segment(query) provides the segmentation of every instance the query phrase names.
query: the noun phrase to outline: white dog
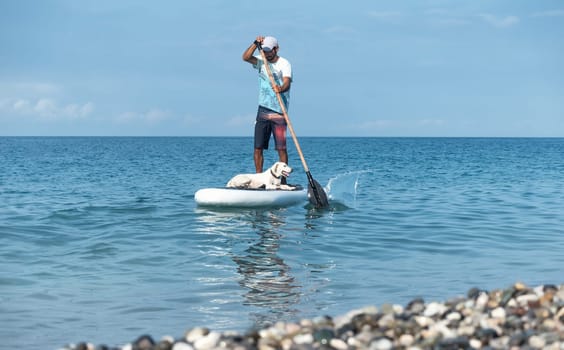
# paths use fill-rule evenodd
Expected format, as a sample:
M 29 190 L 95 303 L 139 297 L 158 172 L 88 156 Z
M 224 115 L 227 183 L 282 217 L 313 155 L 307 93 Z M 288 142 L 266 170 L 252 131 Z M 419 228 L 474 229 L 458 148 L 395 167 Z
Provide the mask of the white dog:
M 264 172 L 253 174 L 240 174 L 235 176 L 227 183 L 226 187 L 234 188 L 257 189 L 261 188 L 270 189 L 274 189 L 291 190 L 296 188 L 288 185 L 281 184 L 282 177 L 288 177 L 293 169 L 283 162 L 276 162 L 275 164 Z

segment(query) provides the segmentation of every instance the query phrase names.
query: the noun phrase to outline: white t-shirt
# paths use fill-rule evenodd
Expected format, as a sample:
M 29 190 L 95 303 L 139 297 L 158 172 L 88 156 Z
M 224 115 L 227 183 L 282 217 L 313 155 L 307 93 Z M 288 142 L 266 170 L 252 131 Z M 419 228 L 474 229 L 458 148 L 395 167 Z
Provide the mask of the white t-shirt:
M 262 58 L 260 55 L 254 55 L 257 59 L 257 64 L 252 66 L 259 71 L 259 105 L 282 114 L 282 111 L 275 93 L 272 88 L 268 74 L 264 66 Z M 288 77 L 292 80 L 292 70 L 290 62 L 284 58 L 279 56 L 277 61 L 274 63 L 269 63 L 271 72 L 278 86 L 283 84 L 283 77 Z M 290 90 L 280 93 L 286 109 L 289 107 Z

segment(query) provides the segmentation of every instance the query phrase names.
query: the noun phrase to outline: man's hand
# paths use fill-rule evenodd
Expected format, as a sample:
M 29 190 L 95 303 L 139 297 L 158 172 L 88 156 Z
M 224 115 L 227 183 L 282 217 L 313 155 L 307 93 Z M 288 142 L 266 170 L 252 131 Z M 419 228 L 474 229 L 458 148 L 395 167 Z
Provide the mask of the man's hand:
M 255 42 L 257 42 L 262 45 L 263 42 L 265 37 L 263 36 L 257 36 Z
M 280 93 L 284 92 L 282 90 L 282 86 L 277 85 L 273 85 L 272 88 L 275 93 Z
M 275 93 L 282 93 L 288 90 L 290 90 L 289 89 L 291 85 L 291 79 L 288 77 L 284 77 L 283 80 L 283 84 L 281 85 L 272 84 L 272 88 Z

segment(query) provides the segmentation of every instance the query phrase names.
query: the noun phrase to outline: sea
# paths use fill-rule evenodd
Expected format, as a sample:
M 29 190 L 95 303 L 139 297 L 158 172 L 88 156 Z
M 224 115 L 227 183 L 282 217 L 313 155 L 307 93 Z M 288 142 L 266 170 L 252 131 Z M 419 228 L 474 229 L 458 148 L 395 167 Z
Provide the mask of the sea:
M 530 286 L 564 283 L 564 138 L 375 138 L 305 137 L 298 139 L 312 176 L 330 196 L 330 208 L 318 209 L 306 202 L 294 206 L 238 209 L 197 207 L 193 195 L 200 188 L 221 187 L 235 174 L 254 172 L 252 137 L 0 137 L 0 349 L 57 349 L 69 343 L 88 342 L 119 347 L 147 333 L 157 340 L 164 336 L 182 337 L 185 331 L 195 327 L 242 333 L 281 321 L 292 322 L 324 315 L 335 317 L 366 306 L 403 305 L 418 297 L 430 302 L 464 296 L 472 287 L 488 290 L 506 288 L 519 281 Z M 289 140 L 289 164 L 295 169 L 287 182 L 307 186 L 307 178 L 294 144 Z M 272 147 L 265 151 L 265 166 L 276 161 L 278 154 Z

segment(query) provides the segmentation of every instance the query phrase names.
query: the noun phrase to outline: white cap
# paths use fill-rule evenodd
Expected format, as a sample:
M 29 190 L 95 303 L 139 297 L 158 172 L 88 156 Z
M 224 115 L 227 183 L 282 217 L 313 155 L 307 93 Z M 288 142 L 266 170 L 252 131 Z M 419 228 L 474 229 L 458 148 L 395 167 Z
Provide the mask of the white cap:
M 278 47 L 278 44 L 277 39 L 271 36 L 267 36 L 263 39 L 262 46 L 263 50 L 269 52 L 267 51 L 271 51 L 273 48 Z

